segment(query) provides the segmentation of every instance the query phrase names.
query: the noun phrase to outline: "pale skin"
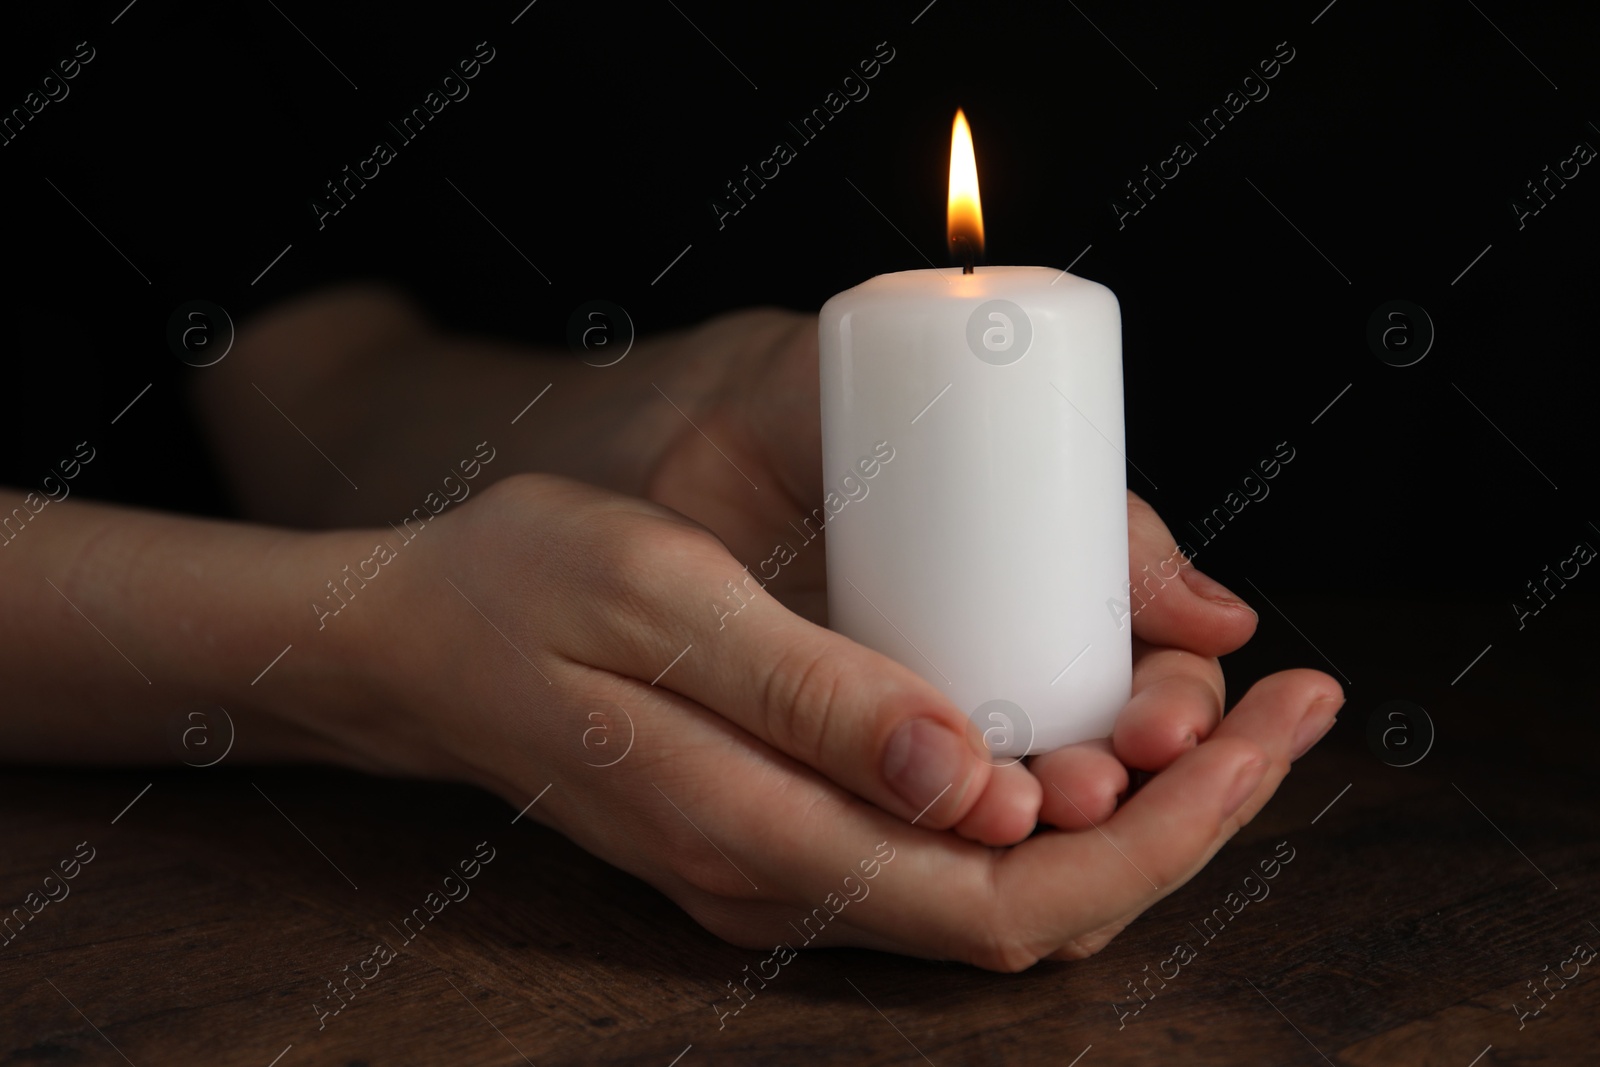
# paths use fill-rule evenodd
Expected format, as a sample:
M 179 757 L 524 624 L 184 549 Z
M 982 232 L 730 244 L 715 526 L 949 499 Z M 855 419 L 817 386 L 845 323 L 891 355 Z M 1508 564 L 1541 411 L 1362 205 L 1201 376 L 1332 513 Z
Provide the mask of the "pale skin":
M 1135 690 L 1110 739 L 1068 747 L 1005 768 L 992 765 L 963 713 L 911 670 L 827 630 L 821 541 L 804 549 L 763 591 L 744 574 L 822 500 L 814 316 L 747 311 L 637 343 L 624 361 L 604 369 L 439 331 L 392 292 L 352 286 L 289 303 L 249 324 L 224 362 L 198 373 L 197 403 L 248 522 L 215 522 L 69 500 L 48 505 L 0 550 L 0 673 L 10 679 L 0 749 L 11 761 L 101 764 L 176 762 L 169 724 L 202 703 L 226 706 L 238 728 L 232 762 L 323 761 L 383 774 L 472 781 L 520 808 L 551 785 L 527 814 L 663 891 L 710 931 L 740 945 L 769 950 L 885 840 L 896 856 L 814 944 L 865 946 L 1007 971 L 1096 952 L 1151 903 L 1185 883 L 1271 797 L 1292 763 L 1326 732 L 1344 698 L 1336 681 L 1316 670 L 1288 670 L 1257 682 L 1225 717 L 1221 656 L 1253 635 L 1255 613 L 1189 564 L 1135 615 Z M 390 528 L 486 441 L 495 456 L 410 544 Z M 1130 574 L 1174 558 L 1174 540 L 1153 509 L 1129 494 Z M 337 604 L 324 585 L 371 557 L 381 541 L 395 554 L 337 615 L 319 618 L 311 603 Z M 749 603 L 718 624 L 729 580 Z M 0 491 L 2 511 L 21 505 L 26 489 Z M 1130 770 L 1154 775 L 1130 792 Z

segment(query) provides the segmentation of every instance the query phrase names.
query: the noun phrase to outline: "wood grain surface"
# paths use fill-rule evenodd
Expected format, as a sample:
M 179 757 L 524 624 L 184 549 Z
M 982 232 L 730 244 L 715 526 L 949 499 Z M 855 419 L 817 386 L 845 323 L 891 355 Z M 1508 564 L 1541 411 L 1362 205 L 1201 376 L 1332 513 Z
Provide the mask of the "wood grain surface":
M 722 1027 L 715 1009 L 727 982 L 763 956 L 715 940 L 653 889 L 605 865 L 481 791 L 458 786 L 386 780 L 318 769 L 218 767 L 151 770 L 10 769 L 0 794 L 0 901 L 31 916 L 0 950 L 0 1064 L 252 1064 L 259 1065 L 846 1063 L 1014 1064 L 1291 1064 L 1484 1066 L 1600 1062 L 1599 960 L 1566 984 L 1552 978 L 1539 1015 L 1527 986 L 1557 971 L 1579 941 L 1600 948 L 1600 798 L 1597 794 L 1593 603 L 1576 601 L 1533 633 L 1516 634 L 1503 606 L 1275 601 L 1310 637 L 1267 609 L 1259 639 L 1227 663 L 1233 687 L 1290 663 L 1350 669 L 1349 700 L 1331 737 L 1300 764 L 1265 811 L 1196 878 L 1146 913 L 1095 959 L 1006 975 L 852 949 L 805 952 Z M 1427 707 L 1438 737 L 1413 767 L 1389 767 L 1367 744 L 1368 719 L 1391 698 Z M 1281 841 L 1294 851 L 1262 899 L 1248 903 L 1208 942 L 1196 928 Z M 446 901 L 421 935 L 406 943 L 398 926 L 483 841 L 492 852 L 463 899 Z M 336 1015 L 328 984 L 359 968 L 380 937 L 399 949 Z M 1127 984 L 1157 971 L 1181 941 L 1195 953 L 1139 1010 Z M 25 902 L 84 842 L 94 855 L 36 915 Z M 1454 684 L 1449 680 L 1489 642 L 1494 649 Z

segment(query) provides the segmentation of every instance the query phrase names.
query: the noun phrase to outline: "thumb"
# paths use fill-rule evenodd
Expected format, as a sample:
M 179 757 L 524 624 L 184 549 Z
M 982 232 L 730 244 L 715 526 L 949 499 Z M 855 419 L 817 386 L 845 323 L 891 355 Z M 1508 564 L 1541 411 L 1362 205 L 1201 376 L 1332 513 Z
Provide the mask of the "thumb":
M 867 801 L 920 827 L 952 828 L 974 813 L 993 778 L 1014 784 L 1019 776 L 996 773 L 977 727 L 935 686 L 895 661 L 794 614 L 770 596 L 719 544 L 713 551 L 682 554 L 674 571 L 657 574 L 650 593 L 654 608 L 644 614 L 646 631 L 625 642 L 597 641 L 577 653 L 583 662 L 678 693 L 700 704 Z M 999 820 L 1018 840 L 1032 828 L 1036 810 Z M 983 836 L 995 834 L 993 812 L 985 812 Z M 1020 810 L 1028 805 L 1024 794 L 1013 801 Z M 663 673 L 663 662 L 682 652 Z
M 995 771 L 976 726 L 932 684 L 892 659 L 795 615 L 763 592 L 752 575 L 738 589 L 745 606 L 720 620 L 707 641 L 708 656 L 670 680 L 672 689 L 713 709 L 761 739 L 891 813 L 933 829 L 954 827 L 973 812 Z

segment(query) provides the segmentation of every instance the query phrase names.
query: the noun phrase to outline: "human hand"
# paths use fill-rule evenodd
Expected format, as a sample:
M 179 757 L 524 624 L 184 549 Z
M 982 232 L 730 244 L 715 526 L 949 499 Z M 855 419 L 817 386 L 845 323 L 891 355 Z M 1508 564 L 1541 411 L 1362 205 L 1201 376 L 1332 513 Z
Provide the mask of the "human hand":
M 598 434 L 604 447 L 627 446 L 660 456 L 638 479 L 621 481 L 709 526 L 739 559 L 763 559 L 779 537 L 802 546 L 767 589 L 784 604 L 814 623 L 826 620 L 821 546 L 791 536 L 822 495 L 814 317 L 770 310 L 734 313 L 687 331 L 655 338 L 644 358 L 611 369 L 582 367 L 563 389 L 595 388 L 626 367 L 651 366 L 648 374 L 622 380 L 633 438 L 617 432 Z M 1136 654 L 1135 695 L 1112 738 L 1062 750 L 1031 761 L 1045 788 L 1016 766 L 979 771 L 962 755 L 944 782 L 984 791 L 986 806 L 969 798 L 955 807 L 961 831 L 995 844 L 1018 839 L 1030 829 L 1029 808 L 1050 824 L 1072 828 L 1102 820 L 1127 791 L 1130 769 L 1157 771 L 1208 734 L 1220 716 L 1223 694 L 1220 668 L 1213 657 L 1242 645 L 1253 629 L 1254 616 L 1238 602 L 1207 600 L 1219 589 L 1185 565 L 1182 581 L 1162 582 L 1152 603 L 1132 617 Z M 512 373 L 506 363 L 432 331 L 400 312 L 392 298 L 339 293 L 285 311 L 275 329 L 299 336 L 335 336 L 317 323 L 350 315 L 365 324 L 345 345 L 352 351 L 386 352 L 402 337 L 416 367 L 432 366 L 421 351 L 449 347 L 451 365 L 484 363 L 475 379 L 513 387 L 492 375 Z M 1130 492 L 1130 580 L 1148 590 L 1149 569 L 1168 577 L 1175 557 L 1171 538 L 1154 513 Z M 728 576 L 741 589 L 721 603 L 734 606 L 758 584 L 736 572 Z M 928 825 L 946 825 L 943 804 L 924 816 Z M 322 354 L 336 366 L 350 364 L 351 357 Z M 257 348 L 272 349 L 272 337 L 263 335 Z M 525 449 L 512 448 L 512 464 Z
M 904 826 L 830 788 L 824 801 L 777 781 L 766 804 L 755 806 L 739 788 L 719 781 L 701 782 L 687 801 L 706 836 L 723 842 L 779 833 L 781 847 L 734 855 L 760 890 L 729 869 L 729 862 L 684 828 L 669 826 L 684 853 L 664 877 L 650 877 L 704 925 L 726 939 L 745 946 L 857 945 L 931 958 L 960 960 L 993 970 L 1019 971 L 1043 959 L 1080 959 L 1099 951 L 1144 910 L 1186 882 L 1265 804 L 1289 770 L 1299 734 L 1324 728 L 1343 701 L 1337 685 L 1318 671 L 1285 671 L 1257 682 L 1206 742 L 1184 753 L 1096 829 L 1043 831 L 1011 849 L 985 849 L 956 837 Z M 895 858 L 863 894 L 863 860 L 883 855 L 883 842 Z M 680 742 L 717 744 L 715 738 L 683 736 Z M 798 910 L 804 930 L 793 925 Z
M 599 722 L 620 752 L 631 735 L 634 752 L 625 765 L 667 766 L 675 781 L 727 780 L 763 797 L 777 773 L 842 790 L 900 819 L 998 846 L 1020 840 L 1033 830 L 1042 799 L 1038 783 L 1023 767 L 991 767 L 976 728 L 937 689 L 904 667 L 789 611 L 749 582 L 724 545 L 704 528 L 658 505 L 551 475 L 523 475 L 503 480 L 430 523 L 369 593 L 388 602 L 349 610 L 365 619 L 363 644 L 382 667 L 370 673 L 398 679 L 381 720 L 352 720 L 344 740 L 351 749 L 386 753 L 391 771 L 473 780 L 519 805 L 552 778 L 587 811 L 607 811 L 614 824 L 636 834 L 652 820 L 645 812 L 661 799 L 620 769 L 602 775 L 589 766 L 607 757 L 583 746 Z M 680 746 L 678 735 L 712 718 L 725 725 L 721 747 Z M 325 535 L 370 540 L 372 533 Z M 728 597 L 735 583 L 744 607 Z
M 815 316 L 758 309 L 723 316 L 667 342 L 692 353 L 696 376 L 677 379 L 674 405 L 688 405 L 676 433 L 665 441 L 647 489 L 649 497 L 709 526 L 741 561 L 770 558 L 776 542 L 798 547 L 766 589 L 793 610 L 821 623 L 826 620 L 824 559 L 821 548 L 796 535 L 823 499 Z M 1218 657 L 1241 647 L 1254 633 L 1256 615 L 1222 586 L 1196 570 L 1178 551 L 1172 535 L 1150 505 L 1128 492 L 1129 579 L 1140 598 L 1130 599 L 1134 654 L 1133 697 L 1118 718 L 1113 737 L 1071 746 L 1030 759 L 1029 767 L 1043 784 L 1041 821 L 1069 830 L 1092 825 L 1108 818 L 1130 786 L 1130 771 L 1160 771 L 1211 734 L 1221 719 L 1226 690 Z M 690 357 L 668 355 L 669 364 L 686 365 Z
M 1164 523 L 1149 505 L 1130 491 L 1128 509 L 1131 593 L 1128 602 L 1133 638 L 1133 682 L 1131 699 L 1119 714 L 1111 737 L 1072 745 L 1030 758 L 1029 767 L 1044 785 L 1041 821 L 1067 830 L 1094 826 L 1109 817 L 1129 791 L 1132 772 L 1159 772 L 1209 737 L 1223 719 L 1226 690 L 1219 657 L 1240 648 L 1254 633 L 1257 617 L 1248 606 L 1185 559 Z M 1316 732 L 1293 738 L 1292 758 L 1297 758 L 1331 727 L 1331 717 L 1306 728 Z
M 408 555 L 407 578 L 378 590 L 365 643 L 394 687 L 381 712 L 319 725 L 370 769 L 462 778 L 484 784 L 519 806 L 553 781 L 558 786 L 529 816 L 551 823 L 588 849 L 659 886 L 717 934 L 756 944 L 838 857 L 826 842 L 894 832 L 911 834 L 921 872 L 956 890 L 956 910 L 932 906 L 921 875 L 897 892 L 893 911 L 859 908 L 823 942 L 862 944 L 1010 969 L 1044 956 L 1092 952 L 1160 894 L 1183 882 L 1274 789 L 1300 745 L 1292 729 L 1325 730 L 1332 706 L 1301 714 L 1309 696 L 1338 689 L 1316 672 L 1296 672 L 1263 681 L 1220 728 L 1222 692 L 1214 658 L 1248 638 L 1254 619 L 1243 607 L 1210 604 L 1194 591 L 1215 592 L 1189 572 L 1131 620 L 1140 643 L 1136 695 L 1111 742 L 1061 750 L 1033 760 L 1037 780 L 1021 767 L 993 769 L 973 755 L 963 785 L 921 812 L 880 777 L 886 732 L 914 716 L 965 728 L 965 719 L 908 670 L 814 626 L 753 590 L 722 541 L 670 511 L 557 478 L 523 475 L 447 514 Z M 760 538 L 759 514 L 707 493 L 696 501 L 682 443 L 655 470 L 651 490 L 714 519 L 735 539 Z M 1048 831 L 1006 853 L 980 847 L 1021 839 L 1042 809 L 1045 822 L 1068 827 L 1094 822 L 1108 835 L 1161 860 L 1137 864 L 1155 882 L 1119 882 L 1087 836 Z M 1135 564 L 1170 558 L 1171 538 L 1143 503 L 1130 496 L 1130 552 Z M 1164 772 L 1113 815 L 1129 766 Z M 1253 793 L 1231 820 L 1220 798 L 1241 768 Z M 731 580 L 751 599 L 732 620 L 712 606 Z M 806 349 L 804 323 L 772 339 L 775 353 Z M 601 755 L 583 745 L 598 721 L 618 744 Z M 1082 889 L 1057 905 L 1060 874 L 1070 868 Z M 775 357 L 772 378 L 796 374 L 793 354 Z M 821 565 L 816 557 L 788 570 L 792 582 Z M 801 426 L 804 392 L 788 391 Z M 755 877 L 790 888 L 755 890 Z M 744 419 L 725 403 L 718 419 Z
M 965 796 L 943 800 L 911 826 L 912 806 L 876 778 L 874 737 L 909 712 L 953 724 L 965 721 L 912 673 L 757 596 L 719 631 L 713 611 L 696 611 L 737 568 L 718 540 L 670 511 L 563 479 L 519 475 L 438 518 L 369 590 L 361 627 L 372 674 L 392 686 L 384 715 L 338 725 L 339 741 L 395 772 L 472 779 L 520 807 L 552 785 L 528 816 L 551 825 L 594 854 L 660 888 L 714 934 L 746 946 L 859 945 L 1007 970 L 1096 952 L 1143 909 L 1187 880 L 1266 801 L 1287 772 L 1302 733 L 1324 729 L 1342 699 L 1336 683 L 1316 671 L 1289 671 L 1261 681 L 1208 737 L 1176 758 L 1096 829 L 1040 832 L 1014 848 L 998 849 L 936 827 L 970 822 Z M 583 740 L 603 721 L 617 748 L 599 754 Z M 828 918 L 792 927 L 796 912 Z

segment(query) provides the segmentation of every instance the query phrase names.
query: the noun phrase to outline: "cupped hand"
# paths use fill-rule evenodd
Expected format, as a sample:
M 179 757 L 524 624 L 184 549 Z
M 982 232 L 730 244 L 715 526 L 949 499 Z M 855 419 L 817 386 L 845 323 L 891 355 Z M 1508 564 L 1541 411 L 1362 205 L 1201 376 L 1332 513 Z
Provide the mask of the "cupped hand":
M 1066 747 L 1031 758 L 1028 765 L 1044 786 L 1041 821 L 1067 830 L 1093 826 L 1108 818 L 1130 788 L 1130 772 L 1159 772 L 1212 735 L 1223 720 L 1226 692 L 1219 656 L 1238 649 L 1253 635 L 1257 617 L 1249 607 L 1185 559 L 1164 523 L 1148 504 L 1129 492 L 1130 585 L 1126 616 L 1133 633 L 1133 682 L 1131 699 L 1119 714 L 1112 737 Z M 1296 737 L 1296 758 L 1331 725 L 1331 718 L 1313 737 Z
M 568 403 L 519 428 L 487 478 L 533 465 L 634 496 L 644 494 L 710 529 L 723 544 L 715 559 L 739 561 L 738 572 L 717 575 L 718 592 L 695 608 L 723 629 L 722 617 L 736 610 L 743 622 L 776 607 L 755 593 L 760 586 L 802 619 L 826 624 L 822 539 L 815 533 L 822 489 L 815 316 L 760 309 L 726 315 L 693 329 L 651 338 L 617 367 L 570 366 L 559 385 Z M 843 707 L 864 723 L 851 732 L 883 743 L 883 751 L 820 753 L 812 765 L 853 789 L 861 773 L 834 769 L 843 760 L 885 759 L 879 771 L 917 801 L 902 815 L 913 819 L 949 784 L 951 793 L 925 813 L 919 825 L 957 826 L 961 833 L 993 844 L 1021 839 L 1037 819 L 1066 828 L 1102 820 L 1128 785 L 1128 769 L 1157 770 L 1207 734 L 1221 713 L 1221 674 L 1213 658 L 1248 639 L 1254 616 L 1236 602 L 1207 600 L 1217 590 L 1185 565 L 1182 582 L 1168 582 L 1176 564 L 1170 536 L 1149 508 L 1129 494 L 1130 580 L 1147 602 L 1131 616 L 1138 660 L 1135 697 L 1111 741 L 1066 749 L 1034 762 L 1037 780 L 1022 766 L 977 769 L 943 731 L 913 726 L 891 746 L 887 740 L 908 714 L 902 708 L 868 708 L 863 684 L 837 683 L 852 699 L 813 700 L 829 718 Z M 259 375 L 335 453 L 362 455 L 363 441 L 379 450 L 380 469 L 415 467 L 459 436 L 459 421 L 480 421 L 486 398 L 511 393 L 540 396 L 555 368 L 507 348 L 449 336 L 430 327 L 395 294 L 362 290 L 297 302 L 243 336 L 234 369 L 249 379 Z M 344 390 L 278 381 L 285 354 L 304 350 L 347 374 L 379 362 L 421 370 L 446 366 L 459 370 L 429 384 L 417 424 L 433 431 L 392 440 L 373 426 L 319 416 L 315 398 Z M 795 651 L 762 648 L 761 665 L 743 668 L 779 679 L 805 667 L 806 658 L 848 649 L 840 664 L 859 664 L 853 646 L 805 631 L 812 640 Z M 364 500 L 368 513 L 343 515 L 343 521 L 378 518 L 413 499 L 414 484 L 363 475 L 364 494 L 341 494 L 344 508 Z M 772 558 L 779 541 L 796 552 L 769 581 L 741 569 Z M 948 766 L 913 752 L 913 742 L 946 742 Z M 738 696 L 726 692 L 707 705 L 739 724 Z M 812 693 L 819 678 L 849 679 L 831 664 L 805 675 Z M 688 657 L 717 678 L 703 646 Z M 373 406 L 387 414 L 409 394 L 398 393 Z M 649 681 L 663 665 L 633 667 Z M 659 571 L 661 563 L 644 553 L 639 565 Z M 257 413 L 272 413 L 241 385 Z
M 543 794 L 528 814 L 668 893 L 708 929 L 744 945 L 858 944 L 1012 970 L 1044 957 L 1092 953 L 1153 901 L 1182 883 L 1271 795 L 1294 757 L 1331 724 L 1340 690 L 1319 672 L 1290 672 L 1261 681 L 1225 720 L 1218 656 L 1245 642 L 1254 615 L 1176 556 L 1170 534 L 1145 504 L 1130 494 L 1130 580 L 1144 597 L 1128 620 L 1136 641 L 1135 693 L 1110 739 L 1037 756 L 1029 766 L 989 767 L 962 712 L 911 671 L 826 630 L 821 544 L 808 547 L 763 592 L 745 570 L 820 499 L 815 330 L 811 316 L 751 311 L 663 340 L 657 352 L 690 345 L 694 374 L 662 372 L 654 390 L 674 429 L 650 440 L 649 502 L 549 475 L 510 477 L 438 518 L 351 616 L 370 619 L 363 643 L 389 688 L 385 699 L 318 727 L 363 767 L 477 781 L 519 808 Z M 912 748 L 942 738 L 947 766 Z M 896 857 L 868 879 L 862 865 L 887 851 Z M 1155 776 L 1129 797 L 1129 768 Z M 372 534 L 338 532 L 341 550 Z
M 1152 902 L 1182 884 L 1263 804 L 1286 773 L 1304 732 L 1325 728 L 1342 698 L 1336 683 L 1316 671 L 1286 671 L 1255 686 L 1199 744 L 1185 747 L 1144 787 L 1091 830 L 1045 830 L 1008 849 L 988 845 L 1020 836 L 1011 820 L 1020 811 L 1030 829 L 1038 793 L 1014 811 L 991 801 L 995 771 L 970 751 L 969 778 L 922 813 L 882 772 L 895 732 L 911 721 L 957 736 L 967 720 L 908 669 L 816 626 L 754 591 L 735 615 L 711 606 L 726 582 L 743 574 L 722 543 L 698 525 L 664 508 L 554 476 L 510 477 L 433 521 L 363 594 L 369 656 L 392 690 L 382 716 L 338 727 L 339 740 L 393 771 L 477 781 L 528 812 L 601 858 L 654 884 L 720 937 L 752 947 L 852 944 L 1015 971 L 1046 957 L 1076 957 L 1095 951 Z
M 821 545 L 804 540 L 807 519 L 819 510 L 823 494 L 816 316 L 755 309 L 722 316 L 666 342 L 681 351 L 668 361 L 696 367 L 696 374 L 675 386 L 682 420 L 665 442 L 647 487 L 648 497 L 705 524 L 745 563 L 774 558 L 777 545 L 792 546 L 793 557 L 766 586 L 779 601 L 819 623 L 826 621 L 824 560 Z M 1134 638 L 1133 698 L 1119 716 L 1113 738 L 1071 746 L 1029 761 L 1042 786 L 1041 821 L 1066 829 L 1093 825 L 1108 817 L 1129 788 L 1129 771 L 1159 771 L 1212 734 L 1221 720 L 1226 696 L 1218 657 L 1240 648 L 1253 634 L 1257 615 L 1228 590 L 1193 567 L 1153 508 L 1129 491 L 1129 624 Z
M 633 746 L 626 765 L 643 765 L 650 748 L 677 751 L 676 737 L 713 718 L 727 726 L 719 752 L 692 746 L 673 759 L 675 780 L 726 779 L 750 790 L 753 805 L 765 804 L 776 767 L 798 767 L 901 820 L 997 846 L 1023 839 L 1034 829 L 1041 802 L 1039 783 L 1022 767 L 992 767 L 975 726 L 932 685 L 903 666 L 795 614 L 761 591 L 714 534 L 664 507 L 555 476 L 521 475 L 504 479 L 436 519 L 395 561 L 391 606 L 372 616 L 369 646 L 384 662 L 383 674 L 408 679 L 396 689 L 397 716 L 372 725 L 366 744 L 403 745 L 398 762 L 409 772 L 463 777 L 493 788 L 520 807 L 547 780 L 564 780 L 586 803 L 633 829 L 650 822 L 644 811 L 661 798 L 622 791 L 629 772 L 598 773 L 590 768 Z
M 1318 672 L 1289 672 L 1260 682 L 1205 742 L 1185 752 L 1095 830 L 1049 831 L 1000 851 L 907 819 L 911 808 L 871 779 L 873 744 L 853 731 L 881 720 L 883 707 L 935 708 L 920 678 L 847 642 L 813 658 L 810 651 L 843 641 L 759 598 L 716 630 L 706 582 L 734 569 L 716 540 L 673 514 L 560 479 L 512 478 L 431 529 L 384 617 L 411 620 L 387 635 L 392 672 L 407 694 L 405 731 L 517 805 L 555 784 L 531 812 L 597 855 L 659 887 L 714 933 L 752 947 L 855 944 L 1015 971 L 1047 956 L 1079 956 L 1095 951 L 1149 904 L 1185 881 L 1263 803 L 1287 771 L 1299 734 L 1332 718 L 1338 687 Z M 583 739 L 598 721 L 612 734 L 603 754 Z M 709 710 L 731 694 L 750 700 L 728 712 Z M 773 648 L 796 648 L 801 660 L 774 661 Z

